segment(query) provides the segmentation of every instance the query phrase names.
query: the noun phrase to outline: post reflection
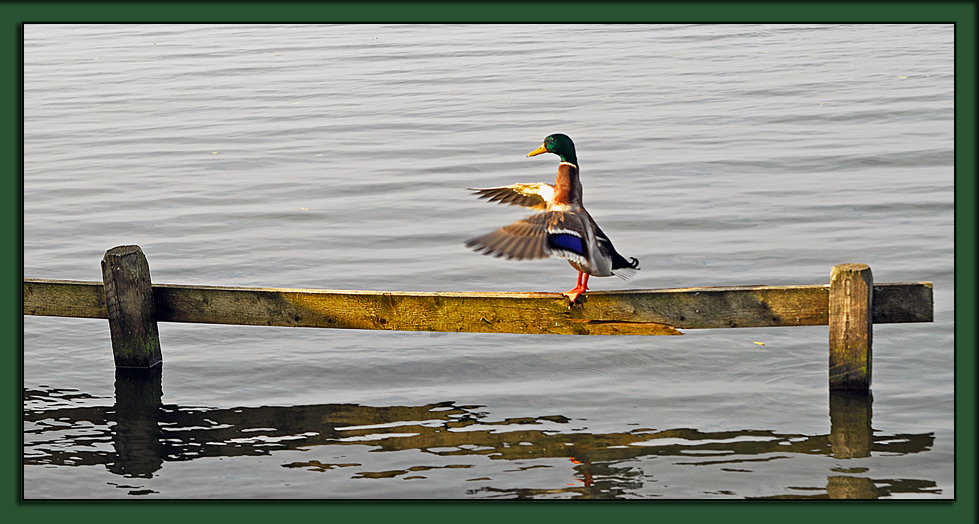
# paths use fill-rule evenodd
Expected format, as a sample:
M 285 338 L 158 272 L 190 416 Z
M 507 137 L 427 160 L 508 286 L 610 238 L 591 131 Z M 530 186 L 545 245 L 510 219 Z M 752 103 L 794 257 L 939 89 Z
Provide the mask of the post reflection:
M 842 460 L 856 459 L 877 453 L 906 454 L 928 451 L 935 441 L 932 433 L 875 436 L 871 428 L 872 397 L 869 392 L 846 391 L 829 393 L 831 433 L 820 435 L 782 434 L 767 430 L 745 430 L 706 432 L 688 428 L 660 430 L 645 428 L 615 433 L 594 433 L 569 431 L 571 420 L 561 414 L 492 420 L 477 406 L 445 402 L 416 406 L 375 407 L 352 404 L 327 404 L 279 407 L 272 406 L 217 409 L 162 404 L 162 365 L 153 370 L 120 370 L 116 375 L 114 407 L 84 407 L 57 409 L 28 409 L 45 403 L 45 391 L 25 391 L 25 465 L 100 465 L 120 476 L 150 478 L 168 462 L 195 460 L 204 457 L 254 456 L 326 445 L 369 446 L 372 451 L 389 452 L 412 450 L 444 457 L 482 457 L 489 460 L 526 461 L 557 459 L 571 462 L 574 477 L 555 489 L 496 488 L 488 478 L 487 485 L 469 490 L 472 495 L 523 498 L 558 496 L 574 498 L 618 498 L 650 481 L 650 475 L 628 462 L 647 457 L 683 457 L 677 464 L 709 466 L 762 462 L 795 454 L 824 456 Z M 774 498 L 874 498 L 896 493 L 935 493 L 933 481 L 906 479 L 899 481 L 866 478 L 866 468 L 836 468 L 826 478 L 826 484 L 805 489 L 823 493 L 803 496 L 782 495 Z M 281 467 L 325 474 L 361 464 L 323 464 L 313 460 L 286 464 Z M 386 478 L 413 474 L 405 471 L 357 471 L 358 478 Z M 111 450 L 99 446 L 92 443 L 111 443 Z
M 833 457 L 842 459 L 869 457 L 873 440 L 871 424 L 872 418 L 872 393 L 868 390 L 830 390 L 829 399 L 831 430 L 829 438 L 831 445 Z
M 868 390 L 830 390 L 829 401 L 831 426 L 830 439 L 833 458 L 846 459 L 870 457 L 873 444 L 872 415 L 872 392 Z M 873 480 L 867 477 L 843 475 L 828 476 L 827 493 L 829 499 L 877 499 L 878 495 Z
M 124 476 L 150 478 L 154 472 L 160 469 L 163 463 L 160 422 L 160 414 L 162 406 L 162 363 L 149 369 L 117 368 L 115 375 L 115 396 L 116 402 L 113 410 L 107 413 L 107 420 L 114 421 L 112 441 L 118 457 L 117 461 L 106 465 L 107 469 L 113 473 Z

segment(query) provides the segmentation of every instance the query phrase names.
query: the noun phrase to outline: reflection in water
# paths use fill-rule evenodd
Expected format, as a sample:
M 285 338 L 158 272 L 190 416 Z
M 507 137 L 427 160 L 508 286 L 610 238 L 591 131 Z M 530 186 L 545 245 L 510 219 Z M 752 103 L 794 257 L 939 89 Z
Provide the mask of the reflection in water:
M 911 453 L 927 450 L 931 446 L 932 434 L 919 435 L 924 448 L 916 449 L 910 435 L 884 436 L 874 437 L 871 424 L 873 399 L 871 391 L 849 390 L 830 390 L 829 397 L 831 431 L 828 437 L 831 456 L 838 459 L 870 457 L 872 452 Z M 761 498 L 784 499 L 874 499 L 894 493 L 941 493 L 933 481 L 898 479 L 874 479 L 858 475 L 866 472 L 867 468 L 851 468 L 833 468 L 834 472 L 843 474 L 829 475 L 825 488 L 792 488 L 801 491 L 826 491 L 811 495 L 783 495 Z M 904 442 L 890 440 L 905 437 Z M 901 448 L 895 448 L 890 444 L 898 444 Z
M 198 458 L 267 455 L 274 451 L 303 449 L 320 445 L 368 446 L 377 451 L 417 450 L 440 456 L 483 456 L 496 460 L 519 461 L 530 459 L 565 458 L 573 462 L 576 478 L 565 487 L 553 490 L 480 488 L 468 491 L 472 495 L 531 498 L 559 495 L 586 498 L 616 498 L 643 486 L 643 471 L 619 463 L 647 456 L 688 457 L 690 465 L 725 464 L 728 471 L 736 471 L 739 464 L 785 458 L 792 454 L 822 455 L 839 459 L 866 457 L 873 453 L 906 454 L 928 451 L 934 443 L 934 434 L 874 435 L 871 426 L 872 397 L 869 392 L 830 392 L 830 435 L 781 434 L 765 430 L 706 432 L 685 428 L 665 430 L 637 429 L 628 432 L 600 434 L 567 431 L 568 417 L 551 415 L 490 421 L 479 406 L 456 405 L 452 402 L 415 406 L 374 407 L 346 404 L 218 409 L 162 405 L 162 365 L 153 370 L 119 370 L 116 375 L 116 404 L 112 407 L 43 408 L 68 396 L 64 391 L 25 390 L 25 465 L 104 465 L 110 472 L 125 477 L 151 478 L 166 462 L 194 460 Z M 781 495 L 774 498 L 875 498 L 896 493 L 938 493 L 934 481 L 873 479 L 861 475 L 866 468 L 835 468 L 825 485 L 791 490 L 816 492 Z M 411 478 L 435 466 L 415 466 L 401 470 L 357 473 L 356 478 Z M 319 472 L 361 465 L 356 463 L 323 463 L 316 461 L 285 463 L 283 467 Z M 472 466 L 456 464 L 444 468 L 467 468 Z
M 489 487 L 467 491 L 471 495 L 481 494 L 508 498 L 525 499 L 531 499 L 557 495 L 585 499 L 613 499 L 627 496 L 627 490 L 639 490 L 643 485 L 642 472 L 633 467 L 616 467 L 612 464 L 604 463 L 587 464 L 572 458 L 572 462 L 576 463 L 576 482 L 571 486 L 560 489 L 500 489 Z
M 872 437 L 871 419 L 872 415 L 872 395 L 871 391 L 851 390 L 830 390 L 830 411 L 831 427 L 830 440 L 833 456 L 839 459 L 861 458 L 870 456 Z M 878 495 L 874 483 L 870 478 L 845 475 L 829 476 L 826 489 L 828 499 L 877 499 Z
M 162 365 L 158 365 L 148 370 L 116 368 L 115 392 L 116 404 L 112 418 L 115 422 L 112 441 L 119 459 L 106 465 L 110 472 L 121 475 L 148 478 L 162 467 L 163 459 L 159 413 L 162 396 Z
M 872 440 L 872 430 L 871 426 L 872 412 L 872 395 L 871 391 L 851 390 L 830 390 L 829 402 L 830 408 L 831 431 L 829 439 L 832 447 L 832 453 L 835 458 L 845 459 L 866 457 L 870 456 L 870 447 Z

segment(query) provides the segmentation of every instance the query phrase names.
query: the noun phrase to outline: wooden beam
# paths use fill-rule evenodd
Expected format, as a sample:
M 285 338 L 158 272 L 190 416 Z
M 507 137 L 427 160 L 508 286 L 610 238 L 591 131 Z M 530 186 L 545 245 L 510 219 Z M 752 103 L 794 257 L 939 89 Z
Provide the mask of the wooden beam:
M 567 298 L 557 293 L 430 293 L 239 288 L 165 285 L 155 288 L 160 318 L 176 322 L 412 331 L 599 335 L 680 335 L 672 326 L 639 318 L 589 316 L 596 308 L 568 308 Z
M 829 285 L 717 287 L 597 292 L 583 294 L 582 303 L 569 309 L 567 299 L 557 293 L 423 292 L 393 292 L 223 287 L 152 284 L 157 321 L 280 326 L 464 332 L 583 334 L 676 334 L 678 329 L 827 325 L 829 321 Z M 24 314 L 92 318 L 107 318 L 102 282 L 24 279 Z M 932 321 L 932 286 L 931 282 L 874 284 L 874 323 Z
M 922 282 L 917 284 L 901 283 L 874 283 L 872 301 L 873 315 L 872 324 L 920 322 L 933 322 L 933 288 L 931 282 Z
M 62 280 L 32 279 L 25 278 L 23 284 L 23 315 L 55 316 L 64 317 L 108 319 L 103 282 Z

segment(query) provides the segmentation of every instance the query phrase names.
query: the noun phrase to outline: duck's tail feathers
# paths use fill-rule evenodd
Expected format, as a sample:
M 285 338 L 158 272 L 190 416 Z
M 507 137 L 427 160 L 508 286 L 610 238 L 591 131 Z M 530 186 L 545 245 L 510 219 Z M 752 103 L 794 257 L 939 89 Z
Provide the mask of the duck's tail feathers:
M 623 279 L 627 279 L 634 275 L 639 269 L 639 260 L 633 257 L 627 260 L 617 253 L 612 253 L 612 270 L 613 274 Z

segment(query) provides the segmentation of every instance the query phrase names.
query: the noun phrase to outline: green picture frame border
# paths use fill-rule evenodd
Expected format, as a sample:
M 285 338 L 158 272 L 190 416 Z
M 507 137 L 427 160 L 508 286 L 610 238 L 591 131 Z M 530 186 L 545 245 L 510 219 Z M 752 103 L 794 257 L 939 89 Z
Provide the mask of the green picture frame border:
M 598 503 L 535 501 L 356 501 L 282 502 L 216 501 L 22 502 L 23 477 L 22 372 L 23 342 L 22 303 L 23 249 L 23 23 L 253 23 L 374 22 L 397 23 L 453 22 L 596 23 L 956 23 L 956 144 L 975 144 L 976 2 L 601 2 L 317 2 L 0 2 L 0 108 L 0 200 L 0 234 L 6 247 L 0 256 L 0 309 L 3 389 L 0 467 L 0 505 L 11 522 L 132 523 L 177 522 L 410 522 L 459 520 L 465 522 L 550 522 L 559 521 L 772 523 L 880 522 L 888 524 L 934 522 L 976 522 L 975 490 L 976 468 L 975 398 L 976 238 L 976 151 L 971 147 L 956 147 L 955 313 L 956 317 L 956 501 L 607 501 Z

